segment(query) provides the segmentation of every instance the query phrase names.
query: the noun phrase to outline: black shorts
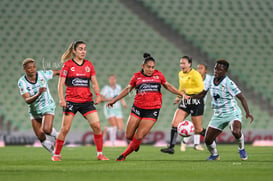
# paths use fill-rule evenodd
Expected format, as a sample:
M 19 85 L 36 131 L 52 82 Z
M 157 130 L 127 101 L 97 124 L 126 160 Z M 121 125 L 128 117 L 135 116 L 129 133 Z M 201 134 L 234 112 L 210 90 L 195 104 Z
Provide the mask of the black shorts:
M 130 115 L 131 113 L 131 115 L 136 117 L 140 119 L 147 119 L 157 121 L 157 119 L 159 115 L 160 109 L 143 109 L 139 108 L 134 105 L 133 104 L 131 111 Z
M 186 112 L 192 116 L 199 116 L 203 115 L 204 111 L 204 102 L 203 98 L 199 99 L 190 99 L 182 101 L 184 100 L 182 99 L 178 106 L 178 108 Z
M 68 114 L 70 114 L 75 115 L 77 112 L 78 111 L 84 116 L 85 116 L 90 113 L 95 112 L 96 112 L 96 108 L 95 108 L 93 100 L 92 102 L 78 103 L 76 103 L 68 101 L 67 100 L 67 105 L 64 109 L 63 107 L 63 113 L 67 115 Z

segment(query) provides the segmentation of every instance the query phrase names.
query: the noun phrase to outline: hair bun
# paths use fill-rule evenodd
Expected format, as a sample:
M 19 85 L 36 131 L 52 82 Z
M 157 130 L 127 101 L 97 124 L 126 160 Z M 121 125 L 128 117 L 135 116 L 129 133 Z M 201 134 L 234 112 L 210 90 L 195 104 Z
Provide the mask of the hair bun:
M 143 56 L 145 60 L 147 58 L 150 57 L 152 56 L 148 53 L 144 53 Z

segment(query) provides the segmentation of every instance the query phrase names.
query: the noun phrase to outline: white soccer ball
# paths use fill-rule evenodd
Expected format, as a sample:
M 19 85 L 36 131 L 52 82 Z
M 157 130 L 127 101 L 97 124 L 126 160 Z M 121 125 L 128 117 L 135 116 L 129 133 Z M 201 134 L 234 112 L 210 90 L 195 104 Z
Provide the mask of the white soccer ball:
M 188 137 L 193 135 L 195 131 L 195 130 L 194 126 L 192 122 L 187 120 L 183 120 L 185 121 L 180 122 L 177 128 L 178 134 L 183 137 Z

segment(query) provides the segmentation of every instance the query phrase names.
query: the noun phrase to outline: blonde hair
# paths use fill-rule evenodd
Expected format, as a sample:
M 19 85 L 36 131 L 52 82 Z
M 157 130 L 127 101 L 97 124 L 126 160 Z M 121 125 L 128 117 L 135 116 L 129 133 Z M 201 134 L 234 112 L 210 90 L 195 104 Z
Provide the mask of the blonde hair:
M 22 64 L 24 68 L 25 68 L 27 64 L 31 62 L 35 62 L 35 60 L 31 58 L 27 58 L 23 60 Z
M 61 62 L 64 63 L 66 60 L 71 59 L 74 57 L 73 49 L 76 50 L 77 46 L 80 44 L 85 44 L 85 42 L 81 40 L 77 40 L 77 41 L 72 42 L 68 48 L 64 53 L 61 58 Z

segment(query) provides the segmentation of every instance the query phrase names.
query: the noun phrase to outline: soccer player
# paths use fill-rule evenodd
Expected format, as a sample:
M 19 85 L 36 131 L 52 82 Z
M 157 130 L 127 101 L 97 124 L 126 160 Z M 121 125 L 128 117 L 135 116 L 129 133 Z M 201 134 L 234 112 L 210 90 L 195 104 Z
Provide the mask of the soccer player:
M 180 64 L 181 70 L 178 75 L 179 81 L 179 90 L 191 98 L 187 99 L 181 99 L 179 95 L 175 100 L 175 104 L 179 103 L 178 107 L 175 113 L 172 121 L 172 125 L 170 139 L 170 145 L 166 148 L 162 148 L 160 151 L 164 153 L 174 154 L 174 147 L 176 143 L 177 135 L 177 127 L 180 122 L 184 120 L 187 116 L 191 114 L 191 118 L 195 128 L 195 134 L 199 134 L 204 135 L 206 130 L 202 127 L 202 121 L 204 109 L 204 102 L 203 98 L 199 98 L 195 97 L 197 95 L 202 92 L 204 88 L 204 84 L 202 79 L 201 74 L 192 68 L 192 58 L 188 56 L 183 56 L 180 60 Z
M 197 65 L 197 70 L 201 75 L 205 86 L 209 83 L 212 77 L 211 75 L 207 74 L 207 65 L 206 65 L 202 63 Z M 203 151 L 204 149 L 200 144 L 200 134 L 194 134 L 193 139 L 194 145 L 194 149 L 199 151 Z M 181 140 L 181 145 L 180 150 L 182 151 L 186 151 L 186 145 L 189 141 L 192 138 L 190 137 L 185 137 L 185 138 Z M 204 100 L 204 111 L 206 106 L 205 107 L 207 96 L 207 95 L 203 98 Z
M 29 114 L 33 129 L 35 134 L 41 143 L 43 147 L 47 150 L 53 155 L 54 149 L 54 142 L 49 139 L 47 139 L 46 135 L 53 137 L 55 141 L 57 136 L 57 131 L 53 128 L 53 123 L 55 111 L 55 103 L 50 93 L 48 86 L 48 80 L 52 79 L 56 75 L 60 74 L 60 70 L 37 71 L 35 60 L 31 58 L 26 58 L 22 63 L 24 71 L 25 71 L 25 75 L 20 78 L 18 82 L 18 86 L 20 91 L 20 93 L 25 101 L 29 106 Z
M 117 101 L 128 95 L 135 87 L 136 91 L 136 95 L 127 124 L 126 131 L 126 139 L 132 140 L 127 148 L 115 161 L 124 161 L 127 156 L 134 151 L 138 151 L 143 138 L 147 135 L 154 125 L 156 123 L 162 103 L 161 85 L 169 91 L 180 96 L 184 96 L 182 92 L 178 91 L 175 87 L 166 81 L 164 75 L 159 71 L 155 69 L 155 60 L 149 53 L 144 53 L 144 60 L 142 66 L 142 70 L 134 74 L 128 86 L 116 97 L 107 103 L 107 107 L 108 106 L 112 107 Z
M 122 112 L 121 105 L 125 108 L 127 108 L 127 105 L 123 98 L 122 100 L 118 102 L 111 108 L 107 107 L 105 102 L 104 109 L 104 114 L 109 123 L 110 127 L 107 127 L 107 130 L 109 133 L 111 144 L 112 146 L 127 145 L 127 142 L 124 140 L 116 140 L 117 132 L 119 136 L 120 137 L 124 136 L 123 125 L 123 117 Z M 110 75 L 108 78 L 108 85 L 105 85 L 102 89 L 101 93 L 102 101 L 107 102 L 109 101 L 118 95 L 119 95 L 122 90 L 121 86 L 118 84 L 115 75 Z
M 61 161 L 61 157 L 60 153 L 64 143 L 65 138 L 69 131 L 72 123 L 73 118 L 78 111 L 88 120 L 89 124 L 93 130 L 94 134 L 94 141 L 96 145 L 97 151 L 97 160 L 109 160 L 102 154 L 103 144 L 103 137 L 101 129 L 100 124 L 99 118 L 94 104 L 99 104 L 101 100 L 99 90 L 99 86 L 96 77 L 96 73 L 92 63 L 85 59 L 86 53 L 86 45 L 84 41 L 79 40 L 72 43 L 67 50 L 62 56 L 62 61 L 64 64 L 61 71 L 58 85 L 59 101 L 60 106 L 63 107 L 63 116 L 61 129 L 56 141 L 55 150 L 54 154 L 51 159 L 54 161 Z M 96 95 L 95 102 L 93 100 L 93 96 L 90 90 L 90 80 Z M 63 89 L 65 83 L 66 87 L 66 95 L 64 100 Z
M 239 152 L 241 160 L 247 160 L 248 156 L 245 150 L 244 145 L 244 136 L 241 130 L 242 124 L 242 114 L 240 109 L 236 101 L 235 96 L 239 99 L 246 113 L 246 119 L 250 118 L 250 123 L 254 122 L 253 121 L 253 116 L 250 114 L 247 103 L 241 91 L 237 86 L 226 74 L 229 67 L 229 63 L 225 60 L 218 60 L 215 65 L 214 70 L 214 76 L 211 80 L 209 84 L 207 84 L 203 92 L 205 95 L 209 89 L 212 99 L 212 106 L 214 113 L 209 123 L 205 137 L 205 141 L 207 148 L 211 155 L 206 160 L 219 160 L 220 157 L 216 148 L 216 143 L 215 141 L 217 137 L 223 130 L 227 126 L 229 126 L 233 135 L 235 138 L 239 146 Z

